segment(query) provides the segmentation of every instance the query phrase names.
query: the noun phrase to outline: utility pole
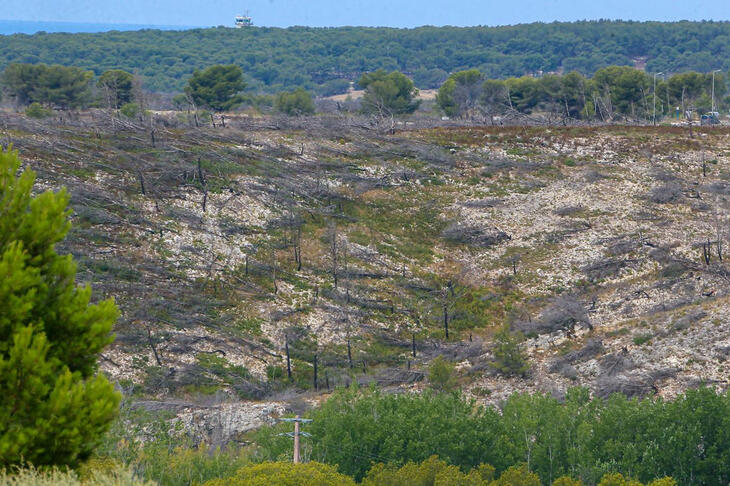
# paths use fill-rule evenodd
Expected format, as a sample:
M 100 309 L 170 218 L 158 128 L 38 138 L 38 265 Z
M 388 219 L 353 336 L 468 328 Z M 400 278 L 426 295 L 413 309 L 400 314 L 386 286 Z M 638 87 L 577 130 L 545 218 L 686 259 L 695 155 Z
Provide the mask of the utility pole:
M 658 75 L 662 75 L 665 73 L 660 72 L 659 73 L 655 73 L 653 77 L 653 125 L 656 126 L 656 79 Z
M 300 461 L 300 436 L 311 437 L 311 434 L 304 432 L 300 432 L 300 423 L 311 423 L 312 419 L 303 419 L 298 415 L 294 418 L 288 418 L 278 419 L 278 421 L 285 422 L 294 422 L 294 432 L 278 434 L 280 436 L 285 436 L 292 437 L 294 445 L 293 454 L 293 463 L 298 464 Z
M 715 73 L 720 72 L 722 70 L 718 69 L 713 71 L 712 72 L 712 90 L 711 99 L 712 109 L 713 115 L 716 110 L 715 107 Z

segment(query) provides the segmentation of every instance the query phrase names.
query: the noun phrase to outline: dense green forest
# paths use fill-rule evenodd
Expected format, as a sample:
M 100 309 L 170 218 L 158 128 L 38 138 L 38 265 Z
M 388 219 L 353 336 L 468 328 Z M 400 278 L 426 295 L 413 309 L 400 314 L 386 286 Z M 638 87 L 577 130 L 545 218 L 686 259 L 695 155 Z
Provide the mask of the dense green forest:
M 118 68 L 141 75 L 147 90 L 178 93 L 195 69 L 218 63 L 240 65 L 248 77 L 249 88 L 273 92 L 301 87 L 326 95 L 345 91 L 348 80 L 357 80 L 360 74 L 378 69 L 399 70 L 411 76 L 419 88 L 436 88 L 454 71 L 477 68 L 488 78 L 501 78 L 539 72 L 568 72 L 574 70 L 587 75 L 609 65 L 634 65 L 636 60 L 646 63 L 647 71 L 673 73 L 691 70 L 702 72 L 730 69 L 730 22 L 651 22 L 585 21 L 572 23 L 542 23 L 497 27 L 424 27 L 408 29 L 348 27 L 336 28 L 260 28 L 240 29 L 218 28 L 177 31 L 144 30 L 129 32 L 114 31 L 95 34 L 21 34 L 3 37 L 0 46 L 0 70 L 12 62 L 37 63 L 57 63 L 92 70 L 98 75 L 107 70 Z

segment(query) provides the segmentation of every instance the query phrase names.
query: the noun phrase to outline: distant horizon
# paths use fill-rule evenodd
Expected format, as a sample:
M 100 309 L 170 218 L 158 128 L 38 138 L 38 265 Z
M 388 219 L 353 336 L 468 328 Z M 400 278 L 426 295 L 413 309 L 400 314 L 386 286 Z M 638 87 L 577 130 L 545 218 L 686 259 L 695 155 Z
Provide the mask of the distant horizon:
M 169 30 L 185 30 L 199 28 L 209 28 L 205 26 L 181 25 L 141 24 L 127 23 L 99 22 L 76 22 L 32 20 L 16 20 L 0 19 L 0 35 L 26 34 L 31 35 L 41 32 L 54 33 L 99 33 L 113 30 L 126 31 L 132 31 L 148 29 Z
M 727 0 L 695 0 L 691 3 L 662 0 L 597 0 L 590 2 L 579 0 L 514 0 L 507 2 L 492 0 L 452 0 L 448 3 L 441 0 L 310 0 L 306 2 L 294 0 L 218 0 L 213 3 L 190 0 L 4 0 L 3 16 L 10 17 L 6 20 L 44 23 L 59 22 L 123 26 L 136 25 L 176 28 L 232 26 L 235 15 L 249 14 L 256 26 L 284 28 L 294 26 L 325 27 L 354 26 L 377 26 L 397 28 L 414 28 L 420 26 L 503 26 L 541 22 L 572 22 L 591 19 L 612 19 L 619 16 L 628 21 L 656 21 L 661 22 L 710 20 L 715 21 L 729 21 L 730 17 Z
M 205 29 L 223 27 L 234 27 L 232 20 L 230 24 L 206 25 L 158 24 L 146 24 L 115 22 L 80 22 L 62 21 L 28 20 L 0 19 L 0 35 L 7 35 L 22 34 L 33 35 L 41 32 L 52 33 L 101 33 L 116 30 L 120 31 L 153 30 L 180 30 Z M 486 27 L 505 27 L 539 23 L 544 24 L 563 23 L 598 22 L 602 21 L 643 23 L 656 22 L 660 23 L 701 22 L 728 23 L 730 20 L 715 20 L 705 19 L 697 20 L 689 19 L 667 20 L 644 20 L 598 18 L 592 19 L 561 20 L 521 22 L 509 24 L 489 25 L 478 24 L 472 25 L 440 25 L 426 24 L 409 27 L 396 27 L 385 25 L 344 25 L 322 26 L 303 25 L 279 26 L 256 25 L 252 27 L 267 28 L 280 28 L 284 29 L 294 27 L 317 28 L 350 28 L 354 27 L 371 28 L 381 28 L 414 29 L 424 27 L 452 27 L 463 28 Z

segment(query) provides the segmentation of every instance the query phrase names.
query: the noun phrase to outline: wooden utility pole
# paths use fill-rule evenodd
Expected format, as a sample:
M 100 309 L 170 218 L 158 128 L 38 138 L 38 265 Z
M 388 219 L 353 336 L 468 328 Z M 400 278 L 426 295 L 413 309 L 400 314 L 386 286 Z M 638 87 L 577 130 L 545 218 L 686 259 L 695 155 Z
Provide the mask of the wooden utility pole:
M 300 461 L 300 455 L 299 453 L 300 449 L 299 432 L 300 434 L 299 425 L 299 421 L 294 421 L 294 436 L 293 440 L 294 444 L 293 457 L 293 463 L 298 464 Z M 296 417 L 299 418 L 299 416 Z
M 300 463 L 300 436 L 311 437 L 311 434 L 304 432 L 300 432 L 300 423 L 310 423 L 313 421 L 310 419 L 303 419 L 298 415 L 294 418 L 290 418 L 278 419 L 279 421 L 286 422 L 294 422 L 294 432 L 284 433 L 278 435 L 283 436 L 288 436 L 293 438 L 294 447 L 293 452 L 293 463 Z

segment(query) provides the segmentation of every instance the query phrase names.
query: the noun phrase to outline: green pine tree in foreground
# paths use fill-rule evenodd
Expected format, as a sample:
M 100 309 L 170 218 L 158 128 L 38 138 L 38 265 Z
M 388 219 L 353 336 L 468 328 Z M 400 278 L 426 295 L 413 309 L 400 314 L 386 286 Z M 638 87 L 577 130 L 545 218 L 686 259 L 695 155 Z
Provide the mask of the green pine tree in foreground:
M 119 397 L 105 377 L 96 374 L 98 353 L 114 339 L 110 332 L 118 314 L 115 304 L 110 299 L 90 306 L 91 290 L 89 286 L 79 287 L 75 284 L 76 267 L 70 255 L 58 255 L 53 247 L 66 236 L 70 228 L 68 204 L 69 196 L 65 190 L 32 195 L 35 174 L 28 168 L 18 175 L 20 164 L 16 151 L 0 149 L 0 467 L 25 463 L 36 465 L 74 465 L 88 456 L 117 413 Z

